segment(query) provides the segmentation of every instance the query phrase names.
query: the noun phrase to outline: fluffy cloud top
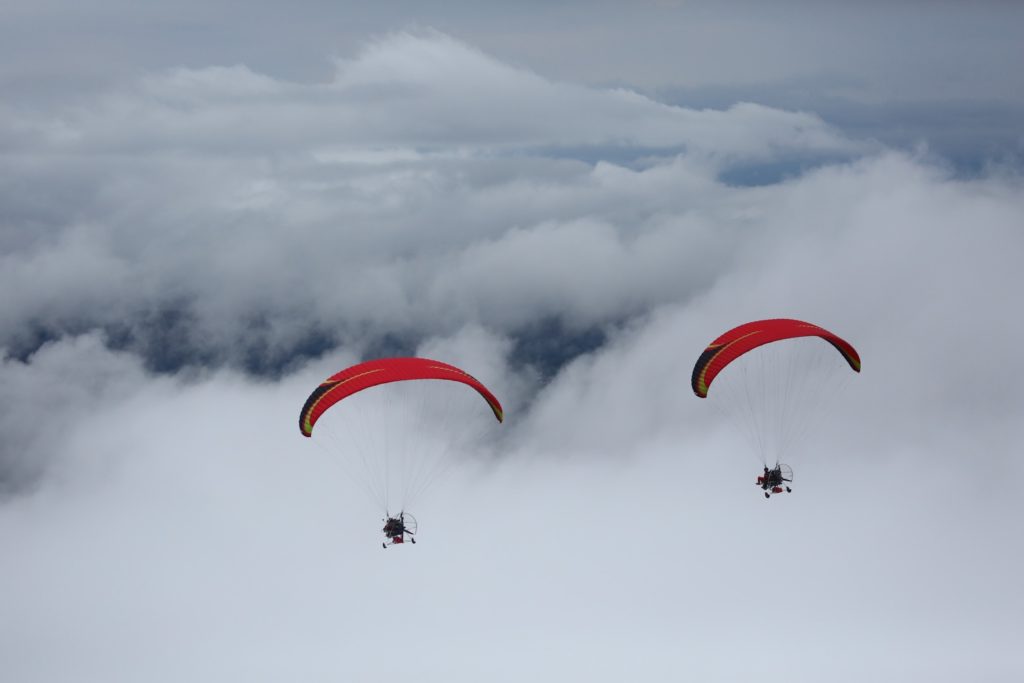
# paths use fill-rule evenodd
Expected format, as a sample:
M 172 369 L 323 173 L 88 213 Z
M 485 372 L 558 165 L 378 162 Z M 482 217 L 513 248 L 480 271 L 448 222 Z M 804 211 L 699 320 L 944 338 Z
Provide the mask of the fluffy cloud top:
M 502 62 L 441 34 L 397 34 L 370 45 L 321 85 L 288 82 L 242 67 L 181 69 L 40 117 L 5 108 L 0 196 L 0 316 L 0 480 L 7 495 L 0 510 L 0 558 L 0 667 L 13 680 L 255 680 L 414 677 L 421 680 L 565 679 L 842 680 L 1018 680 L 1022 671 L 1011 640 L 1024 609 L 1016 583 L 1024 567 L 1018 494 L 1023 325 L 1012 304 L 1023 285 L 1022 178 L 997 171 L 966 181 L 933 160 L 852 142 L 814 116 L 746 104 L 714 111 L 669 107 L 631 92 L 562 83 Z M 377 552 L 379 524 L 353 487 L 298 434 L 295 420 L 305 395 L 328 374 L 374 351 L 420 353 L 464 366 L 498 393 L 509 415 L 499 437 L 468 459 L 417 509 L 425 536 L 413 553 Z M 709 340 L 738 322 L 772 315 L 804 318 L 832 328 L 857 346 L 865 362 L 812 438 L 793 456 L 798 492 L 767 506 L 750 484 L 758 468 L 728 425 L 688 390 L 691 365 Z M 730 185 L 728 172 L 751 163 L 777 164 L 794 171 L 769 185 Z M 765 669 L 765 654 L 782 652 L 785 665 Z
M 370 46 L 324 85 L 292 85 L 237 67 L 178 71 L 145 79 L 139 86 L 50 116 L 26 118 L 8 110 L 8 130 L 17 131 L 2 164 L 15 182 L 2 188 L 6 222 L 2 287 L 19 293 L 0 308 L 0 341 L 21 358 L 46 339 L 100 328 L 122 347 L 142 351 L 157 368 L 227 360 L 260 371 L 278 369 L 286 359 L 340 342 L 359 343 L 388 334 L 451 333 L 468 320 L 513 333 L 538 314 L 592 326 L 620 320 L 708 279 L 725 252 L 709 235 L 720 199 L 735 191 L 715 181 L 715 175 L 735 163 L 852 153 L 857 147 L 813 116 L 741 104 L 724 111 L 697 111 L 660 104 L 633 93 L 555 83 L 496 61 L 443 35 L 397 34 Z M 653 158 L 640 166 L 583 163 L 565 155 L 578 148 L 633 150 Z M 557 286 L 569 270 L 580 278 L 573 285 Z M 166 348 L 170 336 L 180 351 Z

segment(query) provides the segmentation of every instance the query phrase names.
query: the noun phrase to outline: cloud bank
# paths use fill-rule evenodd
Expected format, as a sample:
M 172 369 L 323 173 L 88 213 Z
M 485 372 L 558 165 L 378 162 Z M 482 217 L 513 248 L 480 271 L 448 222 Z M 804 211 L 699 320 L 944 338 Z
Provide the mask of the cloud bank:
M 116 345 L 143 353 L 154 367 L 175 369 L 188 363 L 233 362 L 255 371 L 276 370 L 289 359 L 339 343 L 360 343 L 387 335 L 450 334 L 467 320 L 513 333 L 537 317 L 563 318 L 577 326 L 600 326 L 642 312 L 651 301 L 670 300 L 708 277 L 725 256 L 710 235 L 722 188 L 713 175 L 731 164 L 791 156 L 849 154 L 859 148 L 813 116 L 742 104 L 724 111 L 697 111 L 663 105 L 632 93 L 558 84 L 500 63 L 445 36 L 397 34 L 339 65 L 333 81 L 311 87 L 277 81 L 240 67 L 182 70 L 145 79 L 139 86 L 48 117 L 27 119 L 8 111 L 6 171 L 15 181 L 3 189 L 5 212 L 4 288 L 20 293 L 0 310 L 0 339 L 13 355 L 24 357 L 46 340 L 100 328 Z M 623 150 L 647 160 L 635 168 L 602 162 L 582 164 L 568 149 Z M 581 277 L 567 288 L 556 285 L 569 270 Z
M 817 680 L 1016 680 L 1021 672 L 1012 644 L 1024 605 L 1014 586 L 1022 570 L 1019 434 L 1024 327 L 1011 302 L 1024 285 L 1021 177 L 996 170 L 966 181 L 941 162 L 849 138 L 814 115 L 745 103 L 715 111 L 668 106 L 630 91 L 564 83 L 503 62 L 442 34 L 399 34 L 372 43 L 319 84 L 290 82 L 240 66 L 172 70 L 41 116 L 2 109 L 0 285 L 8 294 L 0 304 L 1 544 L 18 550 L 0 559 L 0 661 L 11 680 L 252 680 L 415 677 L 421 680 L 663 678 Z M 510 417 L 497 441 L 438 487 L 420 515 L 426 534 L 413 553 L 376 553 L 377 523 L 348 482 L 298 434 L 294 420 L 307 392 L 327 375 L 367 354 L 398 352 L 433 356 L 466 367 L 498 393 Z M 756 465 L 725 422 L 688 390 L 691 365 L 709 340 L 741 321 L 770 316 L 804 317 L 834 330 L 857 345 L 865 364 L 793 463 L 800 482 L 795 496 L 765 505 L 751 485 Z M 776 164 L 791 170 L 771 183 L 737 184 L 729 173 L 753 164 Z M 785 662 L 765 669 L 765 653 L 785 652 Z

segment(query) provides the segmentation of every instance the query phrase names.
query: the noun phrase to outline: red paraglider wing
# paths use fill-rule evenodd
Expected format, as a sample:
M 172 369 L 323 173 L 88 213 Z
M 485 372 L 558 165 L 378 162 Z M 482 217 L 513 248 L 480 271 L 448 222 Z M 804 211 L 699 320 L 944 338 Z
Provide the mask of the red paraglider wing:
M 861 372 L 861 360 L 856 350 L 846 341 L 825 329 L 806 322 L 790 319 L 770 319 L 746 323 L 730 330 L 713 341 L 701 355 L 694 367 L 691 380 L 693 390 L 698 397 L 706 398 L 711 384 L 716 376 L 730 363 L 744 354 L 762 345 L 781 340 L 802 337 L 817 336 L 832 344 L 842 355 L 854 371 Z
M 498 421 L 503 421 L 503 410 L 499 401 L 483 384 L 467 373 L 451 365 L 438 361 L 422 358 L 409 357 L 371 360 L 348 368 L 332 376 L 319 385 L 307 399 L 300 414 L 299 425 L 303 435 L 309 437 L 316 422 L 326 410 L 343 399 L 365 389 L 387 383 L 410 380 L 448 380 L 462 383 L 476 390 L 488 403 Z

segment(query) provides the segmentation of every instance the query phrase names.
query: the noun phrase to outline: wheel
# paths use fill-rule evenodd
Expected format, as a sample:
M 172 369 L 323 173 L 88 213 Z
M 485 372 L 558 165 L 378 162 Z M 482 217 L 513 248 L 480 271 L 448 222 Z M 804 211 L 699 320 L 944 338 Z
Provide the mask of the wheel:
M 765 492 L 764 495 L 766 499 L 768 499 L 770 498 L 770 494 L 767 492 Z
M 415 544 L 416 543 L 416 539 L 415 538 L 411 538 L 411 543 Z
M 382 543 L 382 548 L 385 549 L 387 548 L 387 544 L 386 543 Z
M 792 489 L 791 488 L 787 486 L 785 490 L 786 490 L 787 493 L 791 493 L 792 491 Z

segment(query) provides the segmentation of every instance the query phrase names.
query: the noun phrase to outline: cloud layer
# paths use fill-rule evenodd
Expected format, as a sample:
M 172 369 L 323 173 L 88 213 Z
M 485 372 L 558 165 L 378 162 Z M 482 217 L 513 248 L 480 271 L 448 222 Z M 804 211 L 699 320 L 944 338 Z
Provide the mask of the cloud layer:
M 397 34 L 340 65 L 332 83 L 306 86 L 276 81 L 242 67 L 179 71 L 146 79 L 140 86 L 43 119 L 8 114 L 7 172 L 18 180 L 5 188 L 4 289 L 21 292 L 0 311 L 0 340 L 21 358 L 46 339 L 102 328 L 120 345 L 143 352 L 155 367 L 228 360 L 257 371 L 326 345 L 393 334 L 451 333 L 467 320 L 514 332 L 536 317 L 567 318 L 579 326 L 601 325 L 641 312 L 653 301 L 670 300 L 708 277 L 725 256 L 710 235 L 718 194 L 731 191 L 714 182 L 714 172 L 744 161 L 852 153 L 858 147 L 813 117 L 743 104 L 724 111 L 697 111 L 663 105 L 632 93 L 557 84 L 501 64 L 445 36 Z M 653 157 L 641 167 L 579 162 L 571 149 Z M 160 340 L 171 337 L 177 352 Z
M 0 331 L 1 543 L 0 578 L 0 667 L 11 680 L 358 680 L 406 675 L 422 680 L 672 679 L 1015 681 L 1022 673 L 1013 648 L 1024 604 L 1013 587 L 1024 568 L 1018 496 L 1023 324 L 1012 303 L 1024 286 L 1021 176 L 996 169 L 966 180 L 941 161 L 852 139 L 812 114 L 743 103 L 714 111 L 668 106 L 632 91 L 565 83 L 502 61 L 442 33 L 391 34 L 342 61 L 324 84 L 291 81 L 242 66 L 175 68 L 43 113 L 0 109 L 0 222 Z M 464 366 L 498 393 L 509 415 L 497 438 L 467 454 L 417 511 L 425 534 L 418 547 L 376 552 L 379 524 L 350 481 L 295 428 L 298 410 L 311 388 L 338 368 L 374 353 L 418 353 Z M 688 390 L 691 365 L 709 340 L 741 321 L 776 315 L 813 320 L 853 341 L 865 361 L 814 434 L 791 459 L 799 481 L 795 495 L 765 504 L 751 484 L 759 466 L 727 421 Z M 736 183 L 734 175 L 759 166 L 783 169 L 766 183 Z

